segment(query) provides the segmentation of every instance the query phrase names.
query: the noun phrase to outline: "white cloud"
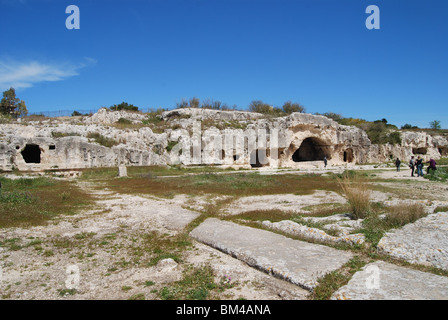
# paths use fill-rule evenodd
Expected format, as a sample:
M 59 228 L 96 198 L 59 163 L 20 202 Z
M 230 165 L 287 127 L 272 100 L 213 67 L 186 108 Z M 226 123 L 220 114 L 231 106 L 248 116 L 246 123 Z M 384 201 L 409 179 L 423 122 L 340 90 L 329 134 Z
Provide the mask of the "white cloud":
M 37 83 L 51 81 L 61 81 L 71 77 L 79 75 L 79 70 L 83 68 L 96 63 L 96 60 L 89 58 L 85 58 L 85 62 L 77 64 L 61 64 L 43 63 L 36 61 L 21 62 L 0 60 L 0 90 L 5 90 L 14 87 L 15 89 L 28 88 Z

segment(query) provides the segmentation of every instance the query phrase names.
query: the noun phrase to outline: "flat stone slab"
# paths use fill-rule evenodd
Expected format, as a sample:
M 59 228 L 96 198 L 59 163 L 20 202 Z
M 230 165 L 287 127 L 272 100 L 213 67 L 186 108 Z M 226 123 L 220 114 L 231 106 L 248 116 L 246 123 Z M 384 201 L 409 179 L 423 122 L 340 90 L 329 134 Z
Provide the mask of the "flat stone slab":
M 301 287 L 311 291 L 316 287 L 318 278 L 343 266 L 352 256 L 351 252 L 339 250 L 325 246 L 292 239 L 272 232 L 240 225 L 232 222 L 209 218 L 191 232 L 190 236 L 199 241 L 235 257 L 258 269 L 291 282 Z
M 448 277 L 440 276 L 425 272 L 414 270 L 380 261 L 366 265 L 361 271 L 356 273 L 348 283 L 333 294 L 331 300 L 448 300 Z
M 308 240 L 315 240 L 333 244 L 344 243 L 351 245 L 361 244 L 365 242 L 365 238 L 363 234 L 359 234 L 345 235 L 337 237 L 329 235 L 324 231 L 316 228 L 313 228 L 302 225 L 289 220 L 285 220 L 277 222 L 263 221 L 262 223 L 265 227 L 284 232 L 290 234 L 294 235 L 301 236 Z
M 448 212 L 441 213 L 431 214 L 426 217 L 420 219 L 413 223 L 406 225 L 402 229 L 397 229 L 386 234 L 380 241 L 377 247 L 379 252 L 413 263 L 437 267 L 448 271 Z

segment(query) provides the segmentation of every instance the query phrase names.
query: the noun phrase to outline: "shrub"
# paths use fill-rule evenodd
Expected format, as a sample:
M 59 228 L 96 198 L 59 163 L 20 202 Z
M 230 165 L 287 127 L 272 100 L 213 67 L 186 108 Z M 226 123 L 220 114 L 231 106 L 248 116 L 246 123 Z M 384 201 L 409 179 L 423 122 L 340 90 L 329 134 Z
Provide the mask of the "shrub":
M 293 103 L 290 101 L 286 101 L 288 102 L 285 102 L 282 108 L 283 110 L 286 114 L 290 114 L 295 112 L 299 112 L 301 113 L 305 112 L 305 107 L 301 105 L 298 103 Z
M 12 119 L 10 115 L 5 114 L 1 114 L 0 112 L 0 124 L 6 124 L 11 123 Z
M 73 132 L 62 132 L 52 131 L 52 137 L 54 138 L 58 138 L 72 136 L 80 136 L 80 134 Z
M 106 147 L 110 147 L 120 144 L 116 140 L 105 137 L 98 133 L 89 133 L 87 136 L 87 138 L 91 138 L 93 139 L 99 144 Z
M 408 124 L 406 123 L 405 125 L 401 126 L 402 131 L 403 130 L 410 129 L 419 129 L 419 127 L 418 126 L 414 126 L 410 124 Z
M 264 103 L 263 102 L 259 100 L 254 100 L 256 101 L 252 101 L 249 106 L 249 111 L 254 112 L 266 114 L 272 113 L 273 111 L 273 107 L 268 104 Z
M 130 111 L 138 111 L 139 108 L 138 107 L 131 104 L 126 103 L 126 102 L 119 103 L 121 104 L 111 106 L 109 109 L 115 111 L 123 110 Z
M 126 124 L 124 125 L 128 124 L 132 124 L 132 121 L 129 120 L 125 118 L 119 118 L 117 122 L 119 124 Z

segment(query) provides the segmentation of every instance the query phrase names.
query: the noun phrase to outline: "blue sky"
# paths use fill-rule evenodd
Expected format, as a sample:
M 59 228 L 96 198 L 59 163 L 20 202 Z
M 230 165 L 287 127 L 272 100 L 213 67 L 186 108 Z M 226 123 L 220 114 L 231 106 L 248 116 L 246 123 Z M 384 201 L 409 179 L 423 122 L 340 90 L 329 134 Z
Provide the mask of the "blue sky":
M 385 118 L 398 127 L 406 123 L 428 128 L 430 120 L 439 120 L 444 128 L 448 128 L 448 2 L 444 0 L 173 0 L 130 0 L 126 1 L 104 0 L 0 0 L 0 91 L 14 86 L 19 97 L 25 101 L 30 112 L 61 110 L 89 110 L 126 101 L 142 108 L 172 108 L 183 98 L 215 99 L 244 110 L 252 100 L 260 100 L 279 107 L 287 100 L 299 102 L 311 113 L 337 112 L 344 116 L 375 120 Z M 380 30 L 369 30 L 365 27 L 366 7 L 373 4 L 380 8 Z M 68 30 L 65 25 L 67 6 L 73 4 L 80 8 L 80 30 Z

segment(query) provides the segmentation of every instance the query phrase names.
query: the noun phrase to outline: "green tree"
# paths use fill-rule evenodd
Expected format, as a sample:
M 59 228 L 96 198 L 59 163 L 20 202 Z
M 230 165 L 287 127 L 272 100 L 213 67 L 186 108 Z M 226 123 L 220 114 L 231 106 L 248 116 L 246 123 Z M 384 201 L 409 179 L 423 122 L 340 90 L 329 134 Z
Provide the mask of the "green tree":
M 285 102 L 282 108 L 283 110 L 286 114 L 290 114 L 296 112 L 304 113 L 306 108 L 299 103 L 293 103 L 290 101 L 286 101 L 288 102 Z
M 433 120 L 435 121 L 431 121 L 430 124 L 430 128 L 433 129 L 437 130 L 441 129 L 441 122 L 438 120 Z
M 3 92 L 3 97 L 0 103 L 0 113 L 2 114 L 11 116 L 15 118 L 27 115 L 28 111 L 26 107 L 25 102 L 16 97 L 15 89 L 11 87 L 10 89 Z
M 249 111 L 254 112 L 266 114 L 269 114 L 274 112 L 274 108 L 268 104 L 265 103 L 259 100 L 253 100 L 249 105 Z
M 139 108 L 138 107 L 131 104 L 125 103 L 127 102 L 123 102 L 117 105 L 116 104 L 110 107 L 109 109 L 115 111 L 123 110 L 130 111 L 138 111 Z

